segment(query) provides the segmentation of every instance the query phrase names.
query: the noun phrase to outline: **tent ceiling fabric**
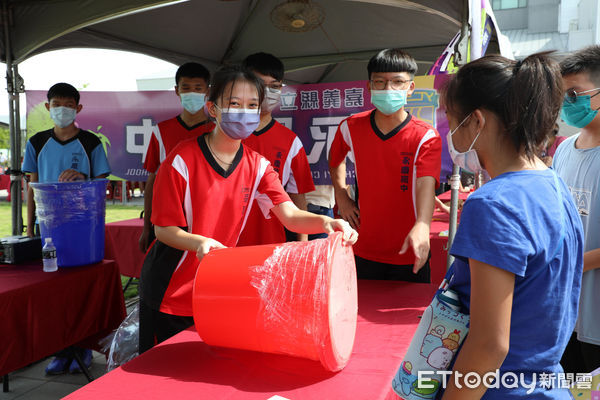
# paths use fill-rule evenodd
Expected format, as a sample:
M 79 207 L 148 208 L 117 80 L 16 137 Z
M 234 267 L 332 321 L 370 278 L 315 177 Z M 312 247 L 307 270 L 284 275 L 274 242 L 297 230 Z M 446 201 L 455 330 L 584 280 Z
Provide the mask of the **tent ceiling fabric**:
M 92 24 L 139 11 L 146 8 L 173 2 L 170 0 L 104 0 L 100 1 L 88 0 L 6 0 L 11 16 L 10 26 L 13 54 L 13 59 L 17 62 L 22 61 L 33 54 L 39 53 L 39 47 L 67 33 Z M 4 39 L 2 45 L 2 61 L 6 59 L 4 52 Z
M 333 81 L 366 78 L 365 63 L 377 50 L 389 47 L 406 48 L 420 63 L 420 73 L 426 72 L 427 65 L 435 60 L 460 28 L 462 1 L 434 0 L 322 0 L 315 1 L 325 10 L 324 24 L 311 31 L 299 33 L 281 31 L 271 23 L 270 12 L 284 0 L 192 0 L 136 13 L 129 13 L 146 5 L 151 6 L 169 2 L 140 0 L 51 0 L 45 1 L 13 0 L 13 54 L 18 62 L 36 54 L 51 50 L 76 47 L 89 47 L 133 51 L 150 55 L 178 64 L 189 61 L 198 61 L 213 70 L 223 62 L 238 62 L 247 55 L 259 51 L 270 52 L 283 59 L 289 78 L 297 82 Z M 131 14 L 99 22 L 106 18 L 114 17 L 121 13 Z M 333 65 L 326 72 L 326 65 Z

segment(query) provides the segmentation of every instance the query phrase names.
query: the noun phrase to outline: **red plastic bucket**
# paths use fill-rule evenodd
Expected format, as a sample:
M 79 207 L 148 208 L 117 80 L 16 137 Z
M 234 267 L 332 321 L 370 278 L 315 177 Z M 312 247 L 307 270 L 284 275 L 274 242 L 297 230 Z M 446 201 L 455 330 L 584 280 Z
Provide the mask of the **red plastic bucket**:
M 328 238 L 305 242 L 293 242 L 282 244 L 231 248 L 210 252 L 199 265 L 194 284 L 193 301 L 193 312 L 196 329 L 203 341 L 210 345 L 290 355 L 320 361 L 328 371 L 338 371 L 345 367 L 351 355 L 356 330 L 357 312 L 357 293 L 355 265 L 352 247 L 343 245 L 341 233 L 335 233 Z

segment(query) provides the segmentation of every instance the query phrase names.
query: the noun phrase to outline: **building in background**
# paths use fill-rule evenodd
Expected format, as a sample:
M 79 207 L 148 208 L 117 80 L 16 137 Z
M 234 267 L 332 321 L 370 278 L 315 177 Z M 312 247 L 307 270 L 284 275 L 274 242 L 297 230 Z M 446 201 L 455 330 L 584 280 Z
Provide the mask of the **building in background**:
M 142 77 L 136 78 L 136 86 L 138 91 L 153 90 L 173 90 L 175 85 L 175 73 L 176 67 L 167 69 L 150 74 Z
M 554 50 L 561 56 L 589 45 L 600 43 L 600 9 L 598 0 L 492 0 L 492 6 L 501 30 L 510 40 L 514 54 L 517 59 L 523 59 L 528 55 L 539 51 Z
M 598 0 L 491 0 L 496 18 L 502 33 L 509 38 L 515 58 L 521 60 L 531 54 L 541 51 L 556 51 L 558 58 L 563 57 L 572 52 L 593 44 L 600 44 L 600 8 Z M 580 130 L 560 123 L 560 134 L 569 136 Z

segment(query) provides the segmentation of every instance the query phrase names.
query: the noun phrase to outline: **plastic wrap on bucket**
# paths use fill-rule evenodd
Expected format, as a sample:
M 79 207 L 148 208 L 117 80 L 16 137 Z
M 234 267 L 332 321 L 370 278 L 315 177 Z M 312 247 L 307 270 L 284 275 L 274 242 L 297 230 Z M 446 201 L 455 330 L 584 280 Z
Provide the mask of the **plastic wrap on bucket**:
M 59 182 L 47 183 L 30 183 L 34 191 L 37 218 L 43 243 L 46 237 L 51 237 L 57 251 L 58 267 L 69 267 L 89 264 L 101 261 L 104 256 L 105 215 L 106 180 L 95 180 L 93 181 Z
M 320 361 L 324 368 L 330 371 L 342 370 L 349 360 L 354 342 L 357 317 L 357 287 L 354 257 L 351 246 L 342 245 L 342 233 L 335 233 L 328 238 L 311 241 L 224 249 L 211 252 L 201 262 L 195 277 L 193 299 L 193 314 L 197 331 L 204 342 L 210 345 L 289 355 Z

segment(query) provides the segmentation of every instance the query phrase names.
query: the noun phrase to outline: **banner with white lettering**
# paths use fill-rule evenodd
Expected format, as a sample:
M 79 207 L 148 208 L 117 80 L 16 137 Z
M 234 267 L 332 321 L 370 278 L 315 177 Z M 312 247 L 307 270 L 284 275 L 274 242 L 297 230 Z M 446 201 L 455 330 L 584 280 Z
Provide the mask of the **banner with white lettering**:
M 84 105 L 76 120 L 77 126 L 93 132 L 101 139 L 112 170 L 112 179 L 122 179 L 132 181 L 145 181 L 148 174 L 142 167 L 142 157 L 157 122 L 177 116 L 181 111 L 180 101 L 173 91 L 107 92 L 90 92 L 82 91 L 80 103 Z M 284 86 L 280 106 L 273 111 L 273 116 L 281 123 L 294 131 L 303 142 L 312 171 L 315 184 L 330 184 L 327 156 L 338 125 L 345 118 L 353 114 L 373 108 L 365 81 L 346 82 Z M 439 107 L 439 89 L 447 79 L 447 75 L 415 77 L 416 90 L 408 100 L 406 108 L 412 115 L 437 127 L 444 142 L 448 127 L 443 111 Z M 37 132 L 51 128 L 53 123 L 45 107 L 46 91 L 26 91 L 28 138 Z M 452 165 L 444 143 L 443 149 L 441 181 L 446 181 L 446 175 L 450 173 Z M 354 168 L 349 163 L 348 174 L 349 181 L 354 179 Z

